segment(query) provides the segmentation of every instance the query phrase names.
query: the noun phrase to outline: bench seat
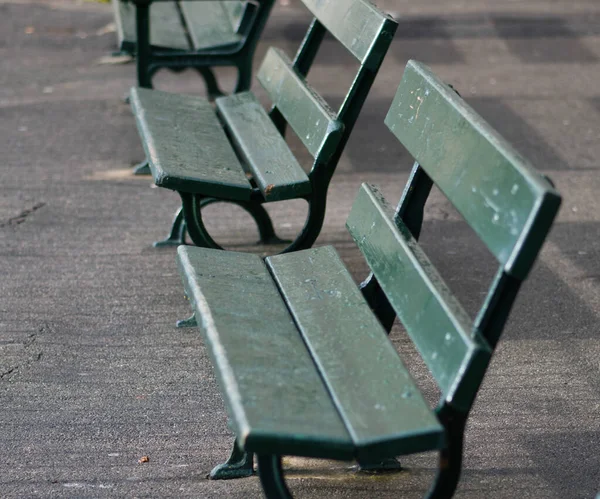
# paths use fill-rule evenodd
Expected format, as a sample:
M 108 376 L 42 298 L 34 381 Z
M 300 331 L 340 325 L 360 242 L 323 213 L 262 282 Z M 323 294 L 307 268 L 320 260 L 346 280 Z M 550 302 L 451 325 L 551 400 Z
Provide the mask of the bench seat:
M 151 27 L 150 38 L 152 46 L 164 49 L 185 50 L 205 50 L 211 48 L 237 44 L 242 42 L 243 38 L 233 27 L 229 16 L 221 2 L 202 1 L 198 2 L 174 2 L 156 2 L 151 5 L 150 12 L 150 23 Z M 117 34 L 121 50 L 128 52 L 135 52 L 136 40 L 136 8 L 134 4 L 121 1 L 113 0 L 113 5 L 117 28 Z M 181 22 L 183 17 L 185 25 Z
M 260 454 L 283 454 L 349 460 L 379 459 L 444 447 L 444 430 L 422 396 L 351 276 L 332 247 L 323 247 L 262 259 L 256 255 L 217 251 L 203 248 L 181 246 L 178 250 L 178 261 L 188 297 L 192 302 L 197 321 L 213 361 L 240 447 L 245 451 Z
M 210 103 L 202 98 L 134 87 L 131 91 L 131 103 L 151 170 L 157 185 L 179 191 L 244 201 L 251 199 L 253 188 L 249 177 L 254 181 L 266 201 L 277 201 L 305 196 L 311 192 L 310 180 L 290 151 L 286 143 L 258 101 L 248 92 L 217 99 L 217 107 L 234 143 L 229 140 Z

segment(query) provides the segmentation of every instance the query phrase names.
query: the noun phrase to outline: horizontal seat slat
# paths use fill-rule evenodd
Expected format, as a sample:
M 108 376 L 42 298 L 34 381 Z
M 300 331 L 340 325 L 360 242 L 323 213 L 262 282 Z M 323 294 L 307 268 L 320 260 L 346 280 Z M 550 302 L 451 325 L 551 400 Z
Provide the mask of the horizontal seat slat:
M 318 367 L 357 448 L 357 457 L 362 460 L 375 459 L 435 449 L 443 447 L 443 429 L 416 386 L 382 327 L 370 308 L 333 247 L 323 247 L 266 258 L 267 263 Z
M 266 200 L 275 201 L 295 198 L 307 195 L 311 192 L 310 180 L 290 150 L 284 139 L 278 131 L 260 103 L 251 92 L 244 92 L 216 99 L 216 104 L 231 138 L 250 168 L 258 185 Z
M 268 93 L 273 103 L 278 109 L 306 147 L 313 157 L 319 154 L 324 162 L 334 152 L 341 137 L 343 129 L 342 123 L 336 119 L 336 115 L 327 104 L 305 81 L 293 68 L 290 60 L 284 53 L 272 47 L 268 50 L 257 76 L 261 84 Z
M 465 384 L 457 386 L 456 381 L 462 377 L 480 380 L 491 356 L 491 351 L 477 331 L 473 331 L 472 321 L 446 285 L 401 220 L 394 222 L 394 212 L 374 187 L 363 184 L 353 205 L 346 224 L 353 237 L 399 318 L 436 380 L 443 394 L 451 398 L 456 406 L 469 407 L 476 390 L 466 390 Z M 457 388 L 465 392 L 456 392 Z
M 548 182 L 467 104 L 453 90 L 438 79 L 426 65 L 409 60 L 401 83 L 384 122 L 462 215 L 510 275 L 524 279 L 544 239 L 560 203 L 560 197 Z M 520 252 L 524 237 L 528 237 L 530 250 Z
M 156 47 L 189 50 L 190 46 L 177 6 L 174 2 L 154 2 L 150 7 L 150 44 Z M 122 49 L 134 50 L 137 39 L 136 26 L 136 6 L 132 2 L 126 3 L 119 0 L 113 0 L 113 5 L 117 27 L 117 33 Z
M 224 132 L 209 102 L 201 98 L 141 88 L 131 88 L 131 104 L 156 185 L 184 192 L 196 193 L 211 196 L 227 196 L 233 199 L 242 200 L 250 199 L 252 188 L 235 153 Z
M 393 35 L 397 26 L 391 17 L 379 9 L 368 0 L 302 0 L 305 5 L 313 14 L 362 64 L 370 62 L 373 66 L 377 65 L 385 52 L 377 51 L 372 61 L 366 61 L 373 46 L 377 45 L 378 37 L 385 37 L 389 40 Z
M 352 441 L 325 387 L 282 298 L 265 264 L 258 255 L 218 251 L 203 248 L 180 246 L 178 250 L 178 262 L 187 294 L 192 303 L 208 351 L 212 358 L 230 416 L 242 448 L 250 452 L 266 454 L 289 454 L 317 456 L 351 460 L 353 448 Z
M 242 42 L 242 37 L 236 33 L 230 21 L 229 15 L 225 9 L 223 4 L 228 2 L 214 1 L 186 1 L 184 0 L 179 2 L 188 30 L 194 49 L 198 50 L 238 43 Z

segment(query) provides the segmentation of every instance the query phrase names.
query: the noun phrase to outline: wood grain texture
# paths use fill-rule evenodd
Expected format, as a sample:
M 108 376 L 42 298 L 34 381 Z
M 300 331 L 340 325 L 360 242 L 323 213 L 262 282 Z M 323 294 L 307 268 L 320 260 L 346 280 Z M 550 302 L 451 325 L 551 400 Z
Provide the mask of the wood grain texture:
M 181 8 L 194 49 L 198 50 L 208 48 L 240 43 L 243 38 L 237 34 L 231 23 L 228 12 L 223 5 L 230 2 L 211 1 L 180 1 L 179 4 Z
M 324 160 L 335 151 L 342 134 L 343 126 L 336 118 L 336 114 L 328 105 L 293 68 L 290 60 L 282 51 L 271 47 L 267 53 L 257 76 L 259 81 L 268 93 L 273 103 L 278 109 L 309 151 L 314 157 L 320 154 Z
M 266 200 L 273 201 L 298 198 L 310 194 L 311 186 L 309 179 L 260 103 L 252 93 L 244 92 L 216 99 L 216 104 L 231 138 L 245 160 Z
M 209 102 L 201 98 L 139 88 L 131 88 L 131 105 L 142 141 L 156 184 L 160 186 L 183 192 L 197 193 L 216 197 L 223 196 L 238 200 L 249 200 L 252 188 Z
M 266 258 L 267 263 L 317 365 L 356 446 L 358 459 L 377 459 L 439 448 L 443 445 L 443 429 L 416 386 L 383 329 L 333 247 L 329 246 Z
M 181 22 L 179 11 L 175 2 L 154 2 L 150 7 L 150 42 L 152 46 L 167 48 L 189 50 L 190 46 L 186 34 L 185 29 Z M 113 0 L 118 37 L 121 44 L 125 43 L 134 46 L 137 40 L 136 29 L 136 6 L 132 3 L 125 3 L 119 0 Z
M 256 453 L 305 455 L 336 458 L 352 458 L 352 441 L 327 391 L 269 272 L 261 258 L 256 255 L 180 246 L 178 250 L 178 262 L 187 292 L 195 311 L 199 326 L 212 359 L 239 442 L 245 450 Z
M 373 4 L 367 0 L 301 0 L 313 14 L 361 63 L 366 63 L 373 46 L 377 48 L 377 41 L 380 36 L 388 37 L 388 44 L 395 31 L 397 25 L 391 17 L 380 10 Z
M 405 328 L 437 382 L 445 398 L 458 407 L 470 407 L 491 356 L 491 351 L 477 331 L 473 331 L 472 321 L 448 288 L 401 220 L 394 221 L 394 212 L 375 188 L 362 184 L 347 221 L 347 226 L 391 304 Z
M 386 118 L 385 123 L 453 204 L 505 268 L 506 272 L 517 277 L 524 278 L 533 262 L 561 203 L 559 195 L 546 180 L 450 88 L 435 76 L 427 66 L 410 60 Z

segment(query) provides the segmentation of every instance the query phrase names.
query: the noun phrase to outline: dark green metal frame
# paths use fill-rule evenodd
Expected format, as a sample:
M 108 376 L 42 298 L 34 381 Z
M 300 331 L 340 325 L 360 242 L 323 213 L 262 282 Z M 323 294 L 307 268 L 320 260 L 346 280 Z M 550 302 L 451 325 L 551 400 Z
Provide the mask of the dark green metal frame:
M 280 252 L 284 253 L 308 248 L 313 245 L 320 233 L 324 220 L 328 187 L 341 156 L 396 30 L 398 24 L 390 17 L 386 17 L 366 55 L 337 114 L 337 119 L 344 127 L 342 135 L 334 151 L 322 149 L 314 158 L 314 162 L 308 176 L 310 180 L 312 191 L 309 196 L 296 198 L 306 200 L 308 204 L 308 215 L 304 225 L 297 237 Z M 184 233 L 186 229 L 193 243 L 198 246 L 219 249 L 224 249 L 207 233 L 202 220 L 201 208 L 206 204 L 206 196 L 180 192 L 182 199 L 182 207 L 175 217 L 171 232 L 167 239 L 155 243 L 156 246 L 185 244 Z M 293 61 L 293 68 L 302 77 L 307 77 L 327 30 L 315 16 Z M 258 226 L 262 243 L 285 242 L 272 233 L 272 225 L 268 213 L 261 205 L 267 202 L 259 189 L 254 187 L 250 201 L 242 206 L 252 215 Z M 287 122 L 275 104 L 271 109 L 269 115 L 281 134 L 285 134 Z M 225 198 L 219 198 L 221 202 L 236 202 Z

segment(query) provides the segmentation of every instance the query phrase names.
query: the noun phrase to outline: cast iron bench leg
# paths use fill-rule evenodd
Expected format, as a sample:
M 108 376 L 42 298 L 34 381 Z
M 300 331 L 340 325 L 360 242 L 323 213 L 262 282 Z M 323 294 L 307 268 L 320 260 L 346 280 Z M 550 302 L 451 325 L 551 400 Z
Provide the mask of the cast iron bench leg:
M 439 466 L 435 481 L 427 495 L 428 499 L 448 498 L 452 497 L 457 486 L 460 478 L 462 463 L 463 445 L 466 420 L 466 416 L 455 413 L 445 405 L 444 407 L 438 414 L 440 420 L 446 428 L 447 447 L 440 451 L 439 462 Z
M 224 94 L 220 89 L 213 71 L 207 67 L 196 67 L 195 70 L 201 75 L 205 82 L 207 88 L 207 92 L 209 100 L 213 101 Z
M 198 325 L 195 314 L 193 314 L 190 317 L 182 320 L 178 320 L 176 323 L 176 327 L 178 328 L 193 327 L 197 327 Z
M 253 464 L 253 454 L 240 450 L 237 444 L 237 440 L 235 439 L 231 455 L 226 462 L 215 467 L 209 474 L 209 478 L 214 480 L 221 479 L 230 479 L 241 478 L 250 476 L 254 473 Z
M 263 490 L 267 499 L 291 499 L 292 495 L 286 486 L 281 465 L 281 457 L 273 455 L 258 455 L 258 471 Z
M 268 213 L 260 203 L 218 199 L 216 198 L 204 197 L 194 194 L 180 193 L 182 200 L 182 205 L 183 215 L 188 233 L 191 239 L 197 246 L 218 249 L 224 249 L 209 234 L 204 225 L 201 212 L 202 208 L 217 202 L 228 202 L 238 205 L 250 214 L 256 222 L 260 236 L 260 241 L 264 244 L 274 244 L 285 243 L 286 241 L 278 238 L 275 233 L 272 222 Z
M 174 218 L 169 236 L 166 239 L 152 243 L 154 247 L 173 246 L 177 246 L 185 243 L 185 238 L 186 226 L 183 214 L 183 210 L 181 207 L 177 212 Z
M 147 159 L 146 159 L 134 166 L 133 170 L 133 174 L 136 175 L 150 175 L 151 173 L 150 167 Z M 129 99 L 128 95 L 126 99 Z

